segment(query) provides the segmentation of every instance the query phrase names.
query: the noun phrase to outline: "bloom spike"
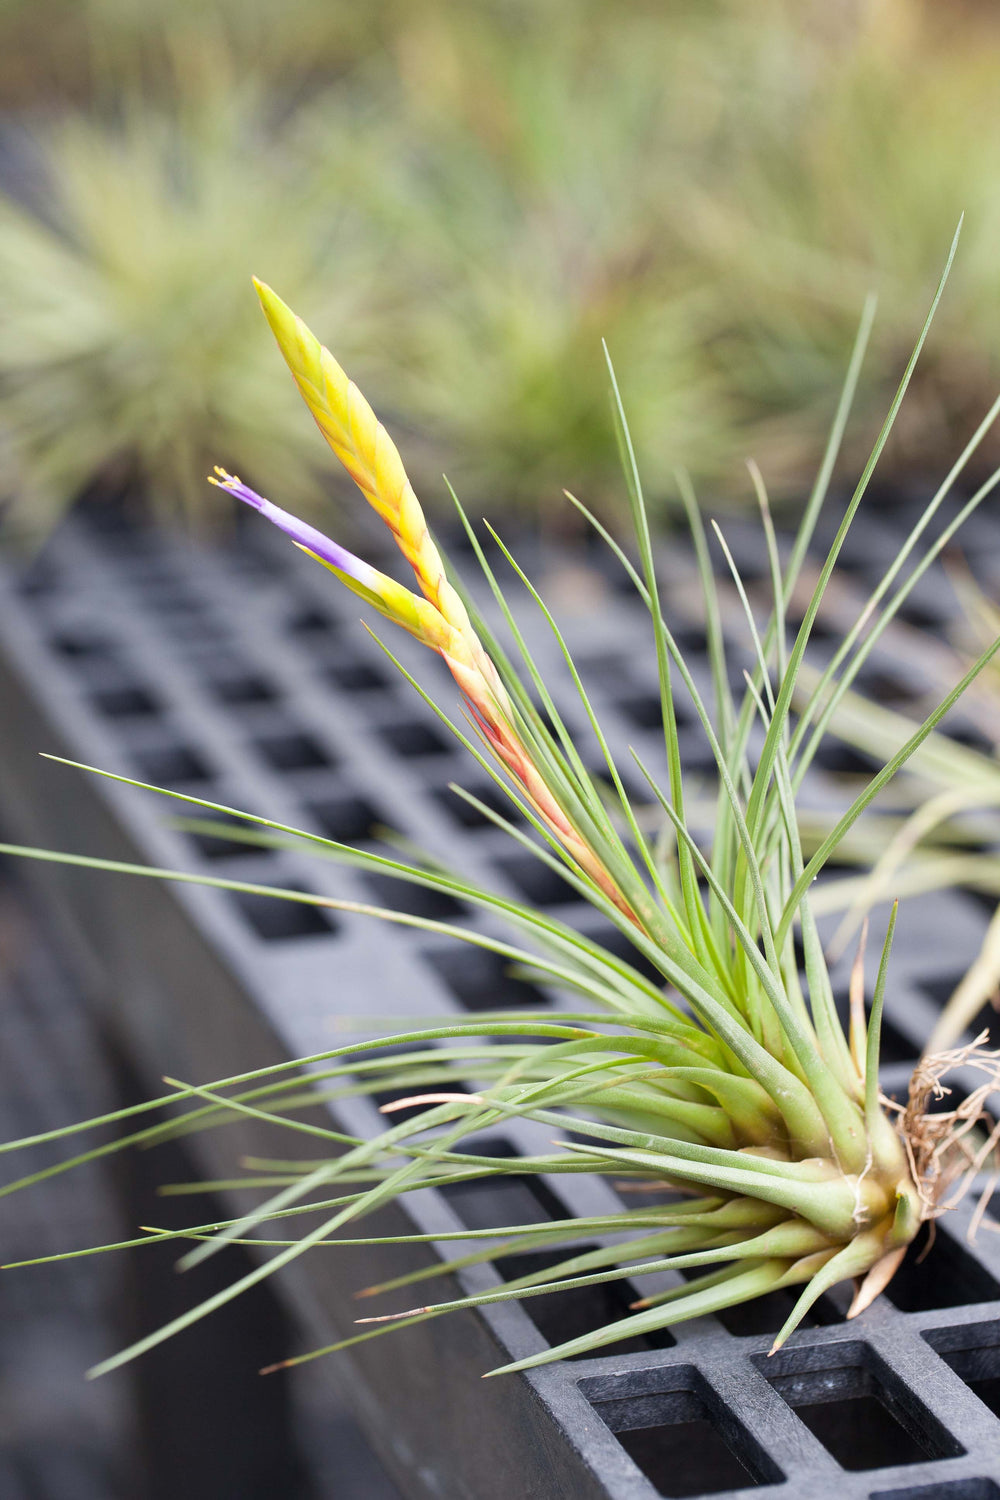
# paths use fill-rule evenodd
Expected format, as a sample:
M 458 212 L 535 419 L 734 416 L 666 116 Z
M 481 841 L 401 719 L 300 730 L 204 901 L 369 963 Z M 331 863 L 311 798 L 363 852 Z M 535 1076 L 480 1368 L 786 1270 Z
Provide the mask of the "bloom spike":
M 301 321 L 266 287 L 255 281 L 265 312 L 295 378 L 323 433 L 365 495 L 387 521 L 422 586 L 423 598 L 354 556 L 325 535 L 257 494 L 240 480 L 219 468 L 211 481 L 253 507 L 292 538 L 297 545 L 333 571 L 351 590 L 442 656 L 463 695 L 479 736 L 580 868 L 633 921 L 639 922 L 611 874 L 579 831 L 540 772 L 515 725 L 512 705 L 494 664 L 476 634 L 458 594 L 444 577 L 443 565 L 394 445 L 359 391 Z
M 254 278 L 254 284 L 270 327 L 309 410 L 338 459 L 391 530 L 401 550 L 413 568 L 422 592 L 454 627 L 478 646 L 462 600 L 446 577 L 443 561 L 430 535 L 422 508 L 407 476 L 397 448 L 361 392 L 332 355 L 270 287 Z

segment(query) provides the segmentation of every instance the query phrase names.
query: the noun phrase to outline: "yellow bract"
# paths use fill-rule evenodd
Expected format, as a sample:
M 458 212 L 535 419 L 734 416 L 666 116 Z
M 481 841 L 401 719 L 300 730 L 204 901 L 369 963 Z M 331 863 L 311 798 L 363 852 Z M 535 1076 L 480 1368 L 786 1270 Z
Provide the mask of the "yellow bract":
M 255 279 L 254 285 L 275 338 L 311 414 L 340 462 L 387 525 L 413 568 L 422 592 L 441 612 L 447 621 L 471 641 L 475 640 L 463 603 L 446 579 L 443 561 L 429 534 L 424 513 L 408 479 L 397 448 L 365 398 L 332 355 L 271 288 Z

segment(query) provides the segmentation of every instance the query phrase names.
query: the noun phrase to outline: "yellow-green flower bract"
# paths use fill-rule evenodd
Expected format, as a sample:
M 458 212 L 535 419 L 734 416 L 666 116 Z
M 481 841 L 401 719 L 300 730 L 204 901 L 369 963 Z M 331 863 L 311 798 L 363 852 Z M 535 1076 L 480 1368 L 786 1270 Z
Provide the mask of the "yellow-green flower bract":
M 446 577 L 444 565 L 394 443 L 359 390 L 328 351 L 268 286 L 254 281 L 265 315 L 306 403 L 328 443 L 374 509 L 383 518 L 412 569 L 429 608 L 382 574 L 376 586 L 354 589 L 443 657 L 470 707 L 476 727 L 488 747 L 543 818 L 579 868 L 607 894 L 621 910 L 632 914 L 628 901 L 532 757 L 515 723 L 511 702 L 494 665 L 472 625 L 460 595 Z M 353 587 L 350 577 L 313 549 L 315 554 Z

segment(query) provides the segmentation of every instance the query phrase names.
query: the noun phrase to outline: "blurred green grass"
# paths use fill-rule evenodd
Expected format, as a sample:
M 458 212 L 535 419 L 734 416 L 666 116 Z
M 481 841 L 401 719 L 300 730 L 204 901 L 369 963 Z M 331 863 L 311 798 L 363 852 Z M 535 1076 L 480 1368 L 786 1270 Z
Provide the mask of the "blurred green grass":
M 680 464 L 725 505 L 749 494 L 741 463 L 754 455 L 778 497 L 798 495 L 833 407 L 863 296 L 874 287 L 882 299 L 855 429 L 865 443 L 911 341 L 960 211 L 967 219 L 957 271 L 883 471 L 885 478 L 917 482 L 963 439 L 1000 384 L 1000 260 L 996 257 L 999 22 L 990 5 L 935 7 L 926 0 L 765 0 L 675 4 L 425 0 L 291 0 L 279 10 L 263 0 L 9 0 L 0 9 L 0 484 L 15 528 L 41 530 L 82 490 L 136 488 L 163 510 L 204 522 L 214 511 L 201 475 L 220 461 L 284 504 L 302 507 L 330 493 L 332 472 L 285 382 L 247 284 L 252 269 L 298 306 L 395 425 L 426 505 L 445 508 L 444 469 L 474 510 L 556 516 L 564 485 L 611 516 L 622 500 L 599 341 L 612 348 L 653 504 L 668 512 Z

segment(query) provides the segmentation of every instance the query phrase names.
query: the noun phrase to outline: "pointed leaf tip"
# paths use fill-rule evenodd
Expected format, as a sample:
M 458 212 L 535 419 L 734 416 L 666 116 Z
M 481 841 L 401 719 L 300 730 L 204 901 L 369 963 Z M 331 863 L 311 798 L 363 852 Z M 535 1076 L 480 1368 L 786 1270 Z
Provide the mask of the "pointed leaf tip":
M 265 314 L 267 314 L 269 305 L 276 297 L 276 295 L 270 286 L 255 276 L 252 276 L 251 280 L 254 288 Z
M 253 284 L 259 299 L 262 309 L 273 332 L 284 352 L 281 335 L 289 333 L 299 325 L 300 321 L 292 310 L 269 285 L 254 277 Z

